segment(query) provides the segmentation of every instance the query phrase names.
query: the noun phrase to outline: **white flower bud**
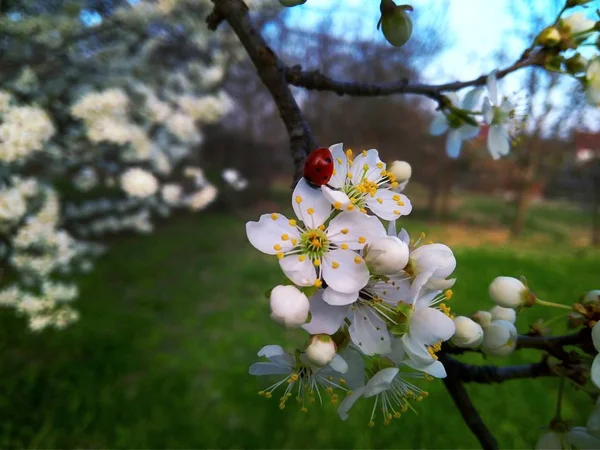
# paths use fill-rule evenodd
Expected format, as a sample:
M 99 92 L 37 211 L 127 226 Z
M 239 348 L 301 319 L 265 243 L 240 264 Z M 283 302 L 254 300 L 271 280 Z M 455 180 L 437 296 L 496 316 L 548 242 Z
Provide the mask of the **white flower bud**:
M 305 294 L 294 286 L 290 285 L 279 285 L 272 290 L 270 295 L 271 317 L 273 320 L 289 328 L 294 328 L 299 327 L 305 323 L 308 317 L 309 309 L 309 302 Z
M 484 335 L 481 347 L 484 353 L 494 356 L 505 356 L 511 353 L 515 349 L 518 335 L 516 328 L 512 323 L 504 320 L 493 320 L 484 330 Z
M 305 352 L 306 356 L 308 357 L 309 361 L 318 366 L 322 367 L 330 363 L 336 355 L 336 346 L 335 344 L 329 335 L 321 334 L 313 336 L 310 343 Z
M 568 28 L 568 32 L 572 34 L 576 34 L 581 33 L 588 31 L 592 32 L 595 24 L 595 21 L 588 18 L 581 12 L 577 12 L 562 20 L 563 25 Z
M 493 320 L 504 320 L 514 324 L 516 320 L 516 311 L 511 308 L 506 308 L 501 306 L 495 305 L 490 311 Z
M 410 179 L 412 174 L 412 169 L 409 163 L 402 161 L 393 161 L 388 170 L 388 171 L 392 173 L 395 177 L 398 182 L 401 183 Z
M 455 332 L 451 339 L 451 342 L 458 347 L 467 348 L 474 348 L 479 346 L 482 342 L 484 333 L 482 328 L 478 323 L 467 317 L 459 316 L 454 319 L 455 328 Z
M 407 244 L 402 241 L 398 238 L 394 236 L 386 236 L 376 240 L 365 247 L 365 253 L 364 258 L 368 266 L 373 273 L 380 275 L 392 275 L 398 273 L 407 265 L 409 258 L 409 250 Z
M 489 286 L 489 294 L 491 298 L 497 305 L 509 308 L 515 308 L 524 304 L 527 296 L 528 290 L 520 280 L 512 277 L 501 276 L 496 278 L 495 278 Z
M 583 297 L 582 302 L 585 304 L 591 304 L 596 303 L 600 301 L 600 290 L 594 290 L 587 292 Z
M 488 326 L 491 322 L 492 320 L 492 316 L 490 312 L 484 311 L 478 311 L 470 317 L 482 327 L 484 328 Z
M 554 27 L 547 27 L 540 33 L 536 39 L 539 44 L 547 47 L 551 47 L 555 46 L 560 43 L 561 39 L 560 33 L 558 29 Z

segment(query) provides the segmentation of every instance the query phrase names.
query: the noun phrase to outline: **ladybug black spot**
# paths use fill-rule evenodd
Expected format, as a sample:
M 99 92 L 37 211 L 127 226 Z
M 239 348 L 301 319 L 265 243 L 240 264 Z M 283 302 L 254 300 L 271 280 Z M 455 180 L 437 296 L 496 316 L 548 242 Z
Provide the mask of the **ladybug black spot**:
M 331 158 L 327 157 L 326 159 L 325 157 L 325 161 L 327 164 L 331 164 L 332 161 Z
M 317 172 L 321 172 L 321 168 L 317 167 L 316 170 Z
M 323 180 L 327 181 L 328 179 L 328 177 L 327 176 L 323 176 Z

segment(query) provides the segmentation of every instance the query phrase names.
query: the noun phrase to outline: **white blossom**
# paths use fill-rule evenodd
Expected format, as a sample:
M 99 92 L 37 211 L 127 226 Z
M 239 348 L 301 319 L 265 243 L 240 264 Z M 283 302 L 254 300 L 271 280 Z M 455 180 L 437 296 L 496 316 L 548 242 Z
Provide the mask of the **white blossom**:
M 271 318 L 289 328 L 299 327 L 305 323 L 308 317 L 309 309 L 309 301 L 305 294 L 294 286 L 290 285 L 279 285 L 272 289 L 270 296 Z
M 367 264 L 372 273 L 380 275 L 393 275 L 397 274 L 404 269 L 408 262 L 409 256 L 409 252 L 408 245 L 395 236 L 384 236 L 365 246 L 364 253 L 364 257 Z
M 507 98 L 500 98 L 498 92 L 496 76 L 494 71 L 487 77 L 487 85 L 488 97 L 484 98 L 483 111 L 484 117 L 489 126 L 487 142 L 488 149 L 492 157 L 496 159 L 508 154 L 510 150 L 510 128 L 515 119 L 515 107 L 511 101 Z
M 192 211 L 199 211 L 205 209 L 209 205 L 215 200 L 218 193 L 218 189 L 214 186 L 209 184 L 203 188 L 188 196 L 185 201 L 186 203 Z
M 240 175 L 238 171 L 230 168 L 223 170 L 222 175 L 223 179 L 232 187 L 236 190 L 240 191 L 245 189 L 248 185 L 248 181 Z
M 335 344 L 329 335 L 322 334 L 313 336 L 305 351 L 307 357 L 310 362 L 319 367 L 325 366 L 331 362 L 336 355 L 336 348 Z
M 484 335 L 481 347 L 484 353 L 494 356 L 505 356 L 513 352 L 516 346 L 518 333 L 514 325 L 510 322 L 503 320 L 493 320 L 488 326 L 484 327 Z
M 361 152 L 354 159 L 351 150 L 344 152 L 342 143 L 329 147 L 334 161 L 334 172 L 328 184 L 321 188 L 325 197 L 337 210 L 366 212 L 368 207 L 375 215 L 385 220 L 394 220 L 411 212 L 412 206 L 408 198 L 404 195 L 394 191 L 399 185 L 394 175 L 386 170 L 386 165 L 379 158 L 377 150 L 373 149 Z
M 125 171 L 121 177 L 121 187 L 127 194 L 133 197 L 145 198 L 155 194 L 158 189 L 158 182 L 152 174 L 140 168 L 132 168 Z
M 492 300 L 498 305 L 507 308 L 516 308 L 523 305 L 527 300 L 529 291 L 525 285 L 519 280 L 512 277 L 501 276 L 495 278 L 489 286 L 489 294 Z
M 469 318 L 464 316 L 459 316 L 454 318 L 455 332 L 451 339 L 451 342 L 458 347 L 467 348 L 477 348 L 482 342 L 484 333 L 481 325 Z
M 513 308 L 508 308 L 496 305 L 490 311 L 491 316 L 492 320 L 504 320 L 510 322 L 514 324 L 516 320 L 516 312 Z

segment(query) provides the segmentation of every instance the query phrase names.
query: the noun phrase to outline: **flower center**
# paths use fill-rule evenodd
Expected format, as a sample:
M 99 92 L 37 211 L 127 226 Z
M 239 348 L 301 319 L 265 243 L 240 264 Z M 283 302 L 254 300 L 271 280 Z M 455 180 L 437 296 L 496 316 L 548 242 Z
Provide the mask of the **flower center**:
M 300 236 L 300 246 L 302 253 L 307 255 L 313 260 L 318 259 L 329 250 L 329 242 L 324 231 L 319 229 L 308 229 Z

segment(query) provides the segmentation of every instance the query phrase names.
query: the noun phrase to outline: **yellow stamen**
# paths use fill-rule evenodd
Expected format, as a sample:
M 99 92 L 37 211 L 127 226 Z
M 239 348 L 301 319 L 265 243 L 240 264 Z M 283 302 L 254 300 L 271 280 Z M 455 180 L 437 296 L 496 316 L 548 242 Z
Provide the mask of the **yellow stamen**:
M 366 242 L 366 237 L 362 236 L 361 235 L 358 239 L 358 243 L 362 244 Z
M 322 281 L 320 279 L 316 279 L 318 280 L 315 280 L 314 285 L 315 287 L 320 288 L 322 285 Z
M 271 216 L 272 220 L 275 220 L 273 221 L 277 220 L 278 216 L 278 214 L 276 213 L 272 213 Z
M 333 205 L 335 209 L 341 209 L 342 205 L 341 202 L 338 201 L 333 204 Z
M 348 211 L 352 211 L 356 208 L 355 207 L 353 204 L 349 204 L 349 206 L 348 204 L 346 208 L 347 210 Z
M 292 219 L 291 218 L 288 222 L 290 226 L 295 227 L 297 222 L 295 221 L 297 220 Z
M 343 163 L 342 159 L 338 157 L 337 159 L 336 159 L 339 165 L 342 165 Z
M 360 256 L 358 256 L 354 258 L 355 265 L 356 264 L 361 264 L 363 260 L 362 259 Z
M 348 172 L 347 174 L 347 178 L 352 179 L 353 175 L 351 172 Z
M 279 252 L 277 253 L 276 254 L 276 255 L 278 259 L 282 259 L 284 256 L 283 252 Z
M 274 250 L 279 251 L 282 249 L 281 245 L 279 244 L 275 244 L 273 247 Z
M 383 200 L 381 198 L 377 198 L 376 200 L 379 204 L 383 204 Z
M 293 238 L 292 239 L 291 241 L 293 246 L 296 246 L 297 244 L 297 240 Z
M 337 269 L 339 267 L 339 263 L 335 261 L 333 262 L 332 263 L 332 267 L 333 269 Z
M 380 162 L 376 164 L 376 165 L 378 169 L 382 169 L 383 167 L 383 163 Z
M 392 199 L 397 202 L 400 201 L 401 198 L 400 195 L 396 194 L 394 195 L 393 195 Z
M 326 230 L 325 229 L 325 225 L 323 224 L 321 225 L 319 225 L 318 229 L 322 231 Z
M 313 260 L 313 262 L 314 266 L 318 267 L 319 265 L 320 267 L 321 263 L 320 259 L 317 259 Z
M 367 152 L 366 150 L 362 150 L 362 156 L 365 157 L 367 156 Z
M 401 215 L 401 212 L 397 210 L 393 210 L 393 214 L 400 215 Z
M 305 261 L 306 257 L 305 255 L 299 255 L 298 257 L 298 261 L 302 262 Z
M 341 246 L 340 246 L 342 250 L 347 250 L 349 248 L 348 244 L 344 243 L 342 243 Z
M 396 189 L 398 186 L 399 185 L 398 182 L 393 182 L 391 185 L 392 190 L 393 189 Z
M 335 169 L 333 169 L 332 174 L 332 175 L 336 175 L 337 174 L 337 170 Z
M 287 234 L 282 234 L 281 236 L 281 240 L 285 241 L 289 239 L 289 235 Z
M 297 204 L 300 204 L 302 201 L 303 200 L 301 196 L 296 196 L 295 200 Z
M 449 290 L 446 290 L 444 295 L 445 295 L 446 300 L 450 300 L 451 299 L 453 295 L 453 291 L 451 289 L 447 289 Z
M 350 231 L 346 228 L 345 228 L 341 230 L 341 233 L 345 235 L 346 234 Z

